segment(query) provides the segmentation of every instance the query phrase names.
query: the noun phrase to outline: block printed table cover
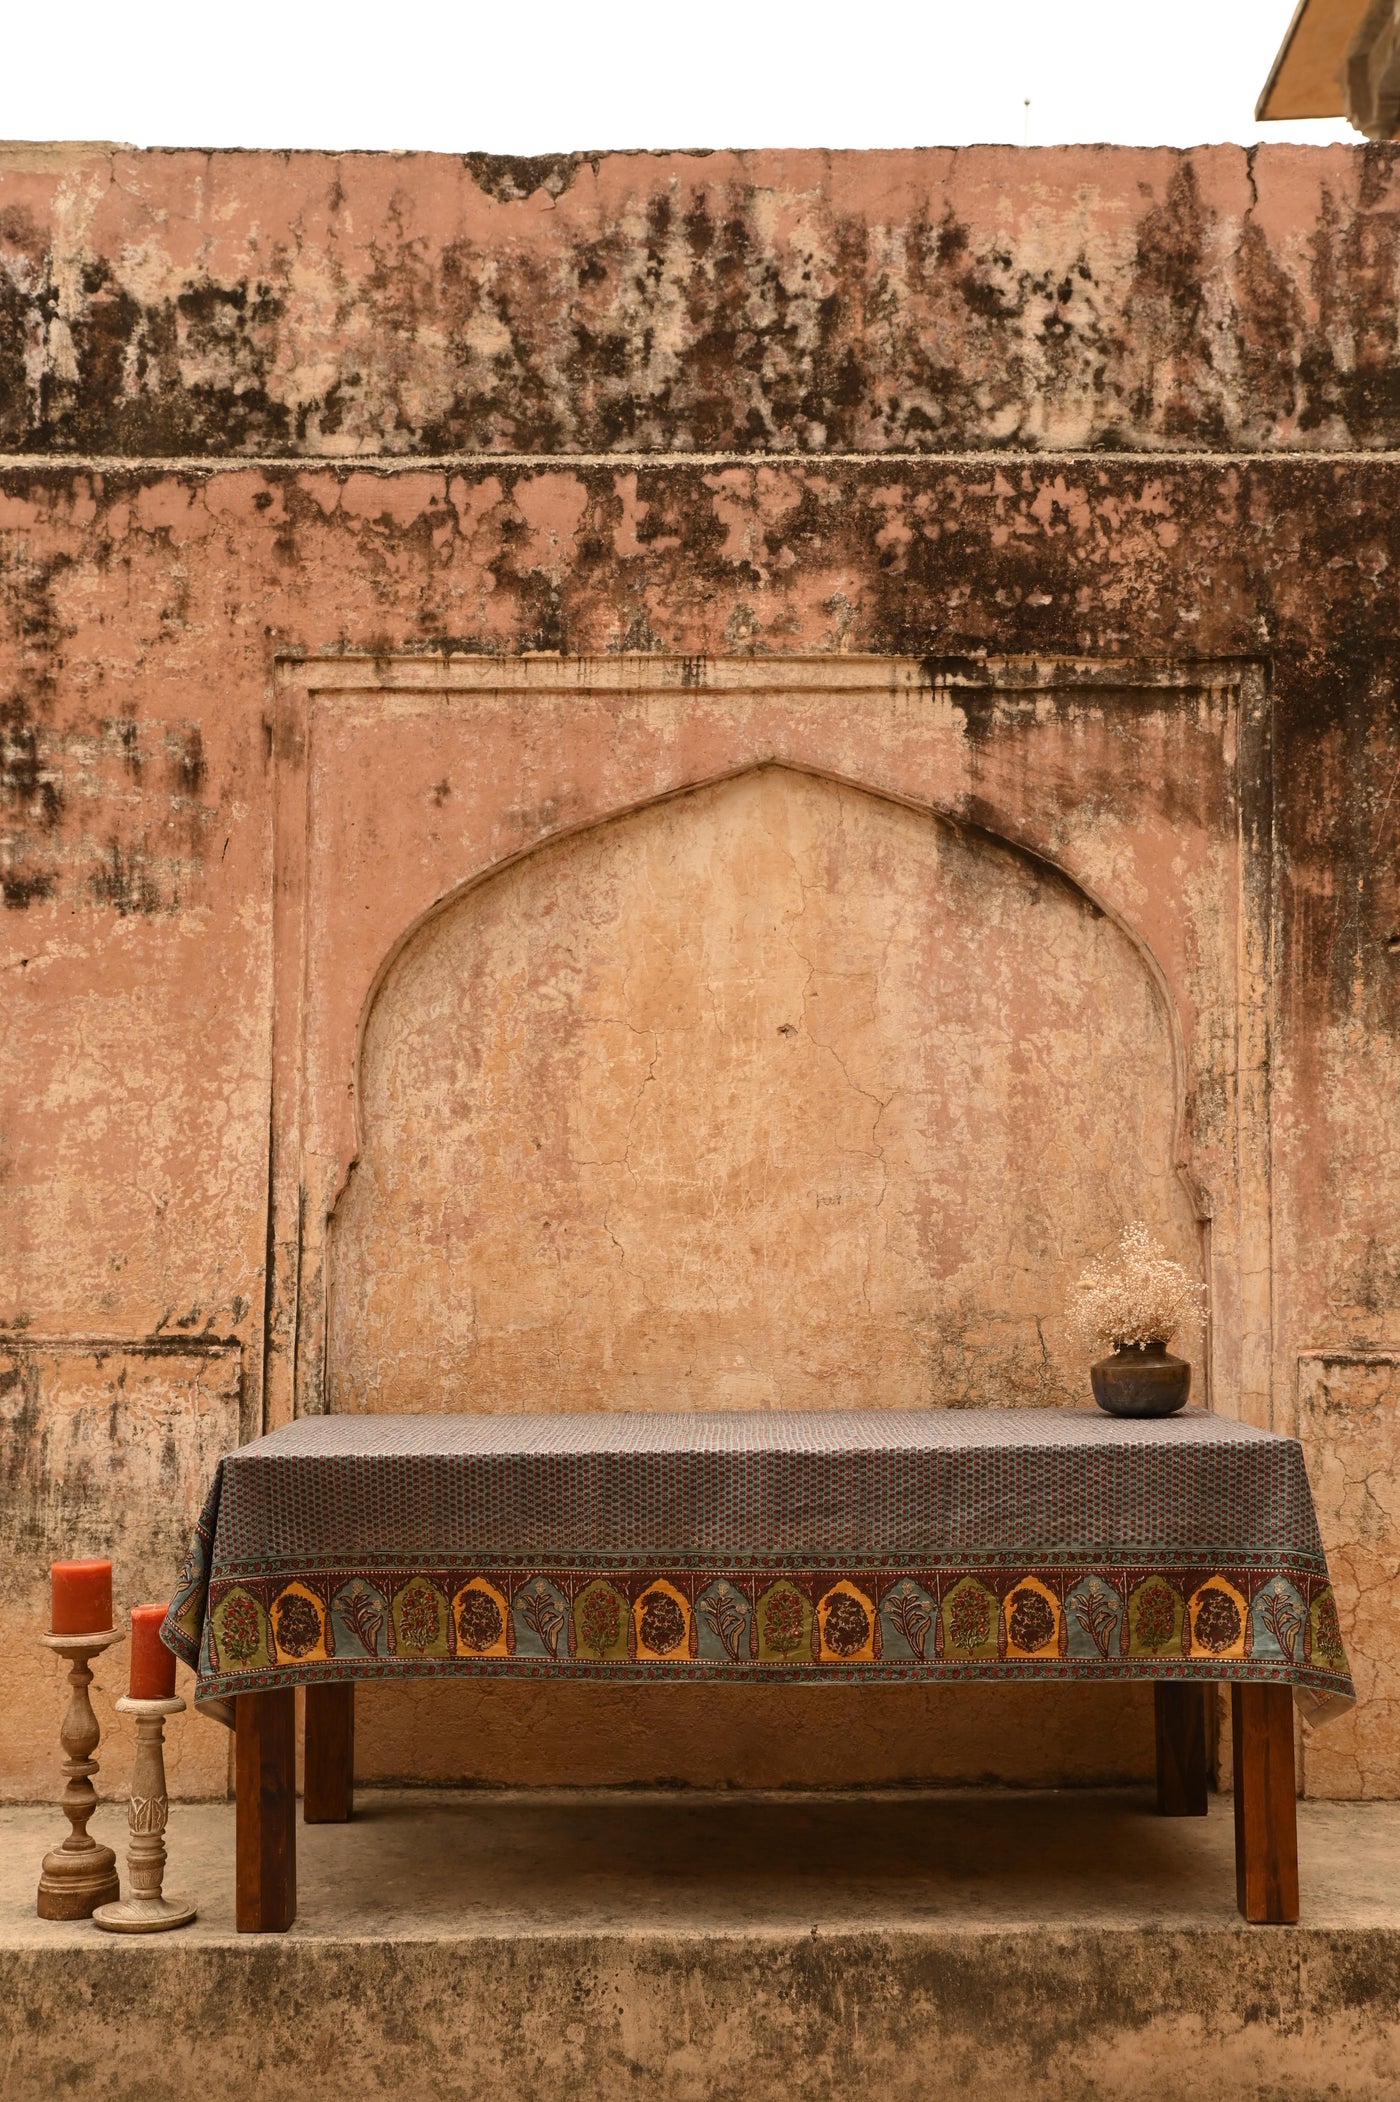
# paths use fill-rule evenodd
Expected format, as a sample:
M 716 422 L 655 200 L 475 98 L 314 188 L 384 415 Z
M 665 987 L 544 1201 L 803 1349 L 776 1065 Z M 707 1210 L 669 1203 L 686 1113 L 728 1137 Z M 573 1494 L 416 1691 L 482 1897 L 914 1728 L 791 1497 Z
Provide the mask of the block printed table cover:
M 306 1418 L 229 1453 L 218 1466 L 163 1635 L 197 1673 L 197 1700 L 308 1682 L 432 1675 L 779 1681 L 1210 1679 L 1290 1682 L 1317 1712 L 1353 1696 L 1301 1448 L 1296 1440 L 1195 1410 L 1153 1421 L 1120 1420 L 1093 1410 L 898 1410 L 763 1413 L 345 1416 Z

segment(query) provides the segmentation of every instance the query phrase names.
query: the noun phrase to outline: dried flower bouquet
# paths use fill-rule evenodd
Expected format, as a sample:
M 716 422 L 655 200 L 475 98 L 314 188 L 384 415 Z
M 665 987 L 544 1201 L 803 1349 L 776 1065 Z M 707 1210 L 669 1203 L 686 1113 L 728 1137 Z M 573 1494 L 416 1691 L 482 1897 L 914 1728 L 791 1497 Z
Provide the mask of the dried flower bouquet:
M 1145 1223 L 1139 1220 L 1123 1228 L 1116 1263 L 1099 1257 L 1082 1274 L 1074 1288 L 1068 1312 L 1070 1330 L 1091 1355 L 1101 1347 L 1116 1349 L 1156 1343 L 1166 1345 L 1180 1330 L 1199 1326 L 1205 1289 L 1152 1238 Z

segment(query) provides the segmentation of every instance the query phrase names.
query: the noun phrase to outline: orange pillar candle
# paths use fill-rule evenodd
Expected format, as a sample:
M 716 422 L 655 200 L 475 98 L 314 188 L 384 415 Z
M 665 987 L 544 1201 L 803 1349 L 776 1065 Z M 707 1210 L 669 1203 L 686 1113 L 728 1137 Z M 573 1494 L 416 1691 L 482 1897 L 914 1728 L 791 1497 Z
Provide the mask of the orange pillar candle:
M 131 1699 L 169 1700 L 174 1694 L 176 1658 L 160 1639 L 160 1630 L 168 1611 L 168 1604 L 152 1604 L 135 1605 L 131 1615 L 130 1682 L 129 1695 Z
M 103 1558 L 55 1562 L 51 1567 L 52 1596 L 50 1633 L 68 1635 L 102 1632 L 112 1629 L 112 1562 Z

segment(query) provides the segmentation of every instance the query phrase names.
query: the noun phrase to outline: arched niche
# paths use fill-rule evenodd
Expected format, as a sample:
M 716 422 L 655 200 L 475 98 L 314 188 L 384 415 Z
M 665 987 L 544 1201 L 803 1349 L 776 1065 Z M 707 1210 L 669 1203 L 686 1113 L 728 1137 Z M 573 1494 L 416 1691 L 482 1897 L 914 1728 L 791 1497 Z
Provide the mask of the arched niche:
M 384 972 L 362 1032 L 358 1069 L 360 1153 L 332 1220 L 327 1403 L 334 1410 L 1049 1404 L 1087 1399 L 1084 1367 L 1068 1346 L 1062 1316 L 1068 1285 L 1128 1217 L 1144 1216 L 1176 1256 L 1199 1269 L 1199 1232 L 1175 1163 L 1179 1081 L 1172 1020 L 1157 976 L 1133 939 L 1058 870 L 995 839 L 846 783 L 773 764 L 635 810 L 539 848 L 451 898 L 416 929 Z

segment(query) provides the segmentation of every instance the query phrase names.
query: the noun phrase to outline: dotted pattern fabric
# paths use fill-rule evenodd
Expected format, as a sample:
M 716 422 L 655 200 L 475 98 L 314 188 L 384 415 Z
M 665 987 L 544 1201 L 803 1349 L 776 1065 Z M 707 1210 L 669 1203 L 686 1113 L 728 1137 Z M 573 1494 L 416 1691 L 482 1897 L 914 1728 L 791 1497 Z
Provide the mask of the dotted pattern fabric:
M 454 1674 L 628 1678 L 1267 1678 L 1307 1690 L 1316 1707 L 1353 1695 L 1300 1444 L 1196 1409 L 1161 1420 L 1116 1419 L 1095 1411 L 904 1411 L 312 1418 L 284 1428 L 226 1455 L 213 1482 L 163 1635 L 198 1672 L 197 1698 L 324 1679 Z
M 1281 1545 L 1325 1567 L 1299 1443 L 1197 1410 L 1154 1421 L 1113 1418 L 1100 1411 L 1013 1410 L 321 1417 L 302 1420 L 243 1447 L 226 1460 L 218 1548 L 226 1569 L 342 1554 L 348 1540 L 375 1557 L 519 1553 L 545 1557 L 743 1555 L 875 1557 L 1006 1550 L 1080 1557 L 1135 1548 L 1276 1552 Z

